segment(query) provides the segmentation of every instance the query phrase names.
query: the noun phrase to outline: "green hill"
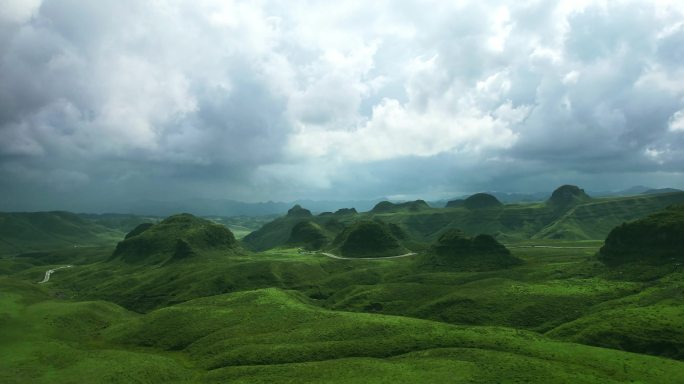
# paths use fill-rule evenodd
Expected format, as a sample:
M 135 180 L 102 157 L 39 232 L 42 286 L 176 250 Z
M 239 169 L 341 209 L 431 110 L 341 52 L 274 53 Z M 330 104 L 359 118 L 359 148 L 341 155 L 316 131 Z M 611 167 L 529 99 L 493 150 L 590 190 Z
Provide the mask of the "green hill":
M 137 226 L 143 223 L 158 223 L 162 218 L 155 217 L 134 215 L 132 214 L 120 214 L 106 213 L 104 214 L 78 214 L 78 216 L 82 218 L 108 228 L 123 232 L 128 232 Z
M 199 299 L 153 312 L 143 317 L 113 326 L 106 330 L 104 338 L 123 345 L 149 348 L 153 351 L 181 351 L 195 367 L 208 371 L 207 378 L 217 382 L 241 380 L 252 382 L 280 381 L 317 382 L 376 381 L 392 377 L 395 382 L 410 382 L 430 380 L 454 382 L 492 382 L 504 377 L 514 377 L 523 382 L 556 382 L 641 380 L 671 382 L 682 369 L 681 363 L 660 359 L 554 341 L 532 333 L 499 328 L 453 326 L 421 320 L 388 316 L 327 311 L 311 305 L 298 295 L 274 289 L 267 289 Z M 359 368 L 379 365 L 382 369 Z
M 397 237 L 403 237 L 403 234 L 399 228 L 395 226 L 391 227 L 388 224 L 376 221 L 364 220 L 356 222 L 341 232 L 336 238 L 333 243 L 334 249 L 339 252 L 341 256 L 348 257 L 381 257 L 401 255 L 408 251 L 403 247 Z
M 230 230 L 222 225 L 187 214 L 179 214 L 167 218 L 157 224 L 150 225 L 142 224 L 129 233 L 124 240 L 118 243 L 112 255 L 112 260 L 120 260 L 130 263 L 137 263 L 154 264 L 162 262 L 177 261 L 195 256 L 200 252 L 211 251 L 218 251 L 231 253 L 239 249 L 237 241 Z
M 244 238 L 244 244 L 252 250 L 261 251 L 286 244 L 294 225 L 303 219 L 309 219 L 323 228 L 330 217 L 335 217 L 341 225 L 336 228 L 326 229 L 332 237 L 337 236 L 343 227 L 352 225 L 356 221 L 378 218 L 384 222 L 396 224 L 404 230 L 412 243 L 428 245 L 437 240 L 445 230 L 456 228 L 461 230 L 467 235 L 489 234 L 501 241 L 510 242 L 529 240 L 563 239 L 568 240 L 603 240 L 614 227 L 626 221 L 633 220 L 655 212 L 671 204 L 684 203 L 684 192 L 649 195 L 589 199 L 581 189 L 571 186 L 563 186 L 545 203 L 511 204 L 502 205 L 484 194 L 472 196 L 470 208 L 466 207 L 465 201 L 443 208 L 431 208 L 420 201 L 399 204 L 380 202 L 372 211 L 353 214 L 340 214 L 309 217 L 288 215 L 274 220 Z
M 640 382 L 649 383 L 677 383 L 684 370 L 682 362 L 558 341 L 530 332 L 498 327 L 465 327 L 403 317 L 324 310 L 313 305 L 301 295 L 276 289 L 266 289 L 213 296 L 171 306 L 143 315 L 134 314 L 112 304 L 99 301 L 71 302 L 52 298 L 44 289 L 9 279 L 0 279 L 0 317 L 3 331 L 0 335 L 0 381 L 5 383 L 138 382 L 152 383 L 289 382 L 312 383 L 386 382 L 401 383 L 429 382 L 490 383 L 508 378 L 527 383 L 569 382 L 596 383 Z
M 25 252 L 108 244 L 113 244 L 122 238 L 124 233 L 118 230 L 104 226 L 75 214 L 67 212 L 56 211 L 52 212 L 18 213 L 0 213 L 0 254 L 13 254 Z
M 635 262 L 649 264 L 679 263 L 684 262 L 684 205 L 669 207 L 663 211 L 638 220 L 620 225 L 611 231 L 605 240 L 605 244 L 599 252 L 599 258 L 607 264 L 614 265 Z
M 291 217 L 311 217 L 312 215 L 311 211 L 307 209 L 303 208 L 299 205 L 298 204 L 289 209 L 286 216 Z
M 551 196 L 547 201 L 547 205 L 556 209 L 567 209 L 567 208 L 590 200 L 591 198 L 587 195 L 583 189 L 573 185 L 564 185 L 554 190 Z
M 607 198 L 595 199 L 591 201 L 571 208 L 552 223 L 535 234 L 534 238 L 559 239 L 572 239 L 576 240 L 589 239 L 605 239 L 611 230 L 625 222 L 635 220 L 659 211 L 670 205 L 684 203 L 684 192 L 626 197 Z
M 446 267 L 467 269 L 474 270 L 482 270 L 504 268 L 515 265 L 522 264 L 521 260 L 511 255 L 510 251 L 492 237 L 488 235 L 482 234 L 471 238 L 465 235 L 462 231 L 455 229 L 451 229 L 444 232 L 440 237 L 430 248 L 426 255 L 422 256 L 423 264 L 427 266 L 439 268 Z
M 42 279 L 48 264 L 74 264 L 73 268 L 58 271 L 48 284 L 39 287 L 52 287 L 54 296 L 112 301 L 140 313 L 200 297 L 272 287 L 296 290 L 312 299 L 310 303 L 337 310 L 379 313 L 428 319 L 450 324 L 509 327 L 547 333 L 550 337 L 606 347 L 679 358 L 684 342 L 676 326 L 681 316 L 681 274 L 673 267 L 655 278 L 630 280 L 624 276 L 618 276 L 593 258 L 598 248 L 572 248 L 576 245 L 584 247 L 598 243 L 547 242 L 548 248 L 512 246 L 510 252 L 526 262 L 506 268 L 477 265 L 465 267 L 461 264 L 421 265 L 422 253 L 430 254 L 431 248 L 411 257 L 381 260 L 335 260 L 319 254 L 307 254 L 281 248 L 258 254 L 245 253 L 223 258 L 224 252 L 199 252 L 190 247 L 190 262 L 166 263 L 163 269 L 135 263 L 103 262 L 107 255 L 99 256 L 95 249 L 89 248 L 65 252 L 38 254 L 0 260 L 0 273 L 11 274 L 34 284 Z M 464 241 L 471 249 L 480 247 L 497 254 L 501 247 L 490 238 L 481 236 L 475 247 L 475 237 L 446 235 L 441 245 L 452 247 Z M 401 238 L 401 228 L 394 235 L 390 223 L 386 223 L 385 229 L 397 239 Z M 634 318 L 614 326 L 622 314 L 628 314 Z M 144 235 L 150 228 L 130 238 Z M 649 272 L 646 268 L 639 267 L 638 272 Z
M 248 234 L 242 239 L 242 243 L 249 249 L 255 251 L 262 251 L 287 244 L 290 238 L 294 226 L 303 221 L 309 221 L 321 225 L 330 218 L 331 215 L 313 216 L 309 210 L 301 207 L 300 205 L 296 205 L 288 211 L 287 215 L 275 219 L 265 224 L 260 228 Z
M 569 341 L 639 353 L 663 356 L 684 361 L 684 306 L 665 303 L 643 305 L 603 310 L 562 325 L 546 334 L 552 337 Z
M 320 249 L 330 241 L 323 228 L 322 228 L 317 224 L 311 221 L 302 221 L 294 225 L 287 243 L 290 246 L 300 246 L 307 250 L 316 250 Z
M 463 202 L 463 206 L 469 209 L 475 209 L 492 208 L 499 207 L 503 205 L 497 198 L 492 195 L 485 193 L 478 193 L 466 198 Z
M 465 199 L 457 199 L 455 200 L 451 200 L 447 202 L 445 207 L 448 208 L 455 208 L 462 207 L 464 204 Z
M 354 215 L 358 213 L 356 209 L 354 208 L 343 208 L 336 210 L 334 214 L 337 215 Z
M 411 212 L 415 212 L 430 209 L 430 206 L 423 200 L 417 200 L 415 201 L 406 202 L 400 203 L 394 203 L 387 201 L 383 201 L 375 205 L 370 212 L 373 213 L 391 213 L 404 212 L 406 211 Z

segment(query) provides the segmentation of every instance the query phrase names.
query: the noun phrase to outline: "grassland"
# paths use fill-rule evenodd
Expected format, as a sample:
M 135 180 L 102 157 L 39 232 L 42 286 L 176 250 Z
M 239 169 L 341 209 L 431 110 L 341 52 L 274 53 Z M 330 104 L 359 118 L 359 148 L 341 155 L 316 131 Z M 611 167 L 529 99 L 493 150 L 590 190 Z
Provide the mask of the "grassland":
M 329 382 L 336 383 L 377 382 L 549 383 L 680 383 L 684 374 L 684 272 L 678 263 L 605 265 L 598 256 L 603 240 L 537 238 L 520 235 L 504 237 L 507 250 L 488 237 L 485 255 L 494 254 L 516 262 L 467 269 L 460 265 L 425 263 L 436 249 L 412 238 L 411 231 L 446 233 L 444 225 L 432 223 L 430 217 L 448 217 L 461 207 L 436 210 L 420 204 L 383 207 L 383 212 L 371 215 L 406 231 L 395 235 L 416 246 L 416 255 L 393 259 L 337 259 L 299 247 L 310 240 L 309 231 L 292 243 L 255 253 L 244 250 L 226 230 L 204 220 L 181 217 L 151 227 L 126 240 L 150 238 L 130 255 L 153 255 L 142 263 L 116 257 L 114 244 L 14 254 L 0 257 L 0 382 L 217 383 Z M 330 239 L 338 225 L 370 216 L 353 212 L 315 216 L 298 211 L 296 216 L 265 224 L 263 236 L 280 236 L 284 221 L 312 221 L 316 241 L 321 233 Z M 511 215 L 515 212 L 551 212 L 539 204 L 479 209 L 470 218 L 486 225 L 488 214 Z M 193 254 L 168 263 L 180 239 L 187 243 Z M 48 283 L 38 284 L 46 270 L 68 264 L 74 267 L 56 271 Z M 479 248 L 475 238 L 459 235 L 450 240 Z M 543 213 L 534 220 L 545 221 Z
M 257 252 L 285 245 L 294 226 L 304 220 L 311 221 L 324 228 L 329 228 L 332 238 L 345 227 L 358 220 L 379 220 L 399 226 L 415 242 L 431 243 L 436 240 L 448 229 L 460 229 L 470 236 L 489 234 L 504 242 L 513 242 L 549 240 L 571 241 L 578 240 L 604 240 L 610 230 L 626 221 L 635 220 L 673 204 L 684 204 L 684 192 L 662 194 L 590 199 L 582 199 L 570 205 L 561 206 L 542 202 L 537 203 L 497 205 L 477 209 L 460 206 L 448 208 L 431 208 L 420 201 L 396 205 L 381 205 L 380 209 L 356 214 L 328 214 L 310 217 L 286 216 L 273 220 L 244 238 L 245 246 Z
M 35 213 L 0 213 L 0 255 L 13 255 L 18 253 L 91 246 L 107 244 L 112 244 L 121 239 L 123 232 L 119 230 L 96 223 L 69 212 L 37 212 Z
M 0 379 L 4 382 L 150 382 L 356 382 L 450 382 L 487 383 L 505 378 L 511 382 L 556 382 L 605 383 L 629 381 L 675 383 L 684 372 L 684 365 L 678 361 L 553 340 L 537 333 L 499 327 L 459 326 L 405 317 L 325 310 L 300 293 L 272 288 L 245 291 L 196 299 L 139 315 L 107 302 L 97 301 L 77 302 L 55 298 L 50 288 L 38 287 L 15 279 L 3 278 L 0 282 L 3 333 L 0 337 Z

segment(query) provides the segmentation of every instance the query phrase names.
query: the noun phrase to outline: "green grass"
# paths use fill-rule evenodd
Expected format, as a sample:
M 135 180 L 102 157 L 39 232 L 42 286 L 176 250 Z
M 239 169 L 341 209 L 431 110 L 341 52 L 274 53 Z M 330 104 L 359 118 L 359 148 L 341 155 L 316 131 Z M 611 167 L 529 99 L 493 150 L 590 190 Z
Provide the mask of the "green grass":
M 629 381 L 666 383 L 675 382 L 684 374 L 684 364 L 676 361 L 552 340 L 538 334 L 508 328 L 457 326 L 412 318 L 325 310 L 313 305 L 302 294 L 274 289 L 247 291 L 197 299 L 151 312 L 141 316 L 105 302 L 73 302 L 51 298 L 47 289 L 6 278 L 0 281 L 2 330 L 0 348 L 0 379 L 4 382 L 121 382 L 159 383 L 164 382 L 359 382 L 490 382 L 506 378 L 512 382 L 569 382 L 604 383 Z
M 114 244 L 123 237 L 124 232 L 102 225 L 69 212 L 38 212 L 34 213 L 0 213 L 0 255 L 12 255 L 21 253 L 61 249 L 70 249 L 76 247 L 87 247 L 101 245 L 110 245 Z
M 0 383 L 57 383 L 90 382 L 125 383 L 134 382 L 184 382 L 193 373 L 178 366 L 178 360 L 166 354 L 156 354 L 111 348 L 103 343 L 99 336 L 100 332 L 113 324 L 135 316 L 122 308 L 107 302 L 71 302 L 52 299 L 49 289 L 16 279 L 0 278 Z
M 602 241 L 507 238 L 506 245 L 518 263 L 479 270 L 425 265 L 423 258 L 431 249 L 417 247 L 418 255 L 403 258 L 372 260 L 340 260 L 290 247 L 278 247 L 258 253 L 211 246 L 214 236 L 204 236 L 204 231 L 191 231 L 194 235 L 185 238 L 191 255 L 174 263 L 131 263 L 112 258 L 113 246 L 61 249 L 0 258 L 0 382 L 250 382 L 462 382 L 466 383 L 521 382 L 609 383 L 613 382 L 676 383 L 684 374 L 684 299 L 684 272 L 678 266 L 604 265 L 597 256 Z M 458 223 L 431 222 L 430 214 L 449 220 L 462 208 L 430 209 L 374 216 L 398 226 L 398 237 L 418 231 L 441 233 Z M 329 234 L 364 215 L 329 215 L 305 218 Z M 513 210 L 546 212 L 541 205 L 519 205 L 499 209 L 499 220 Z M 175 227 L 157 237 L 170 244 L 188 233 Z M 47 284 L 36 284 L 48 269 L 68 264 L 74 267 L 55 272 Z M 164 260 L 178 251 L 173 247 L 158 252 Z M 481 218 L 465 215 L 476 222 L 496 213 L 484 209 Z
M 583 240 L 603 240 L 612 229 L 624 222 L 636 219 L 655 212 L 675 203 L 684 203 L 684 192 L 666 193 L 666 194 L 603 198 L 577 201 L 577 205 L 571 205 L 564 209 L 557 209 L 544 203 L 514 204 L 477 209 L 469 209 L 465 207 L 443 208 L 431 208 L 411 201 L 404 206 L 389 203 L 384 205 L 382 209 L 351 215 L 335 215 L 334 219 L 347 226 L 359 220 L 377 219 L 398 225 L 416 243 L 431 243 L 438 239 L 444 231 L 454 228 L 462 230 L 468 235 L 489 234 L 506 243 L 524 241 L 532 239 L 539 241 L 554 240 L 568 241 Z M 245 247 L 257 251 L 261 251 L 286 244 L 292 229 L 303 218 L 286 216 L 274 220 L 244 238 Z M 334 215 L 322 215 L 305 218 L 322 226 Z M 415 204 L 419 209 L 407 209 Z M 332 232 L 333 237 L 343 229 Z
M 646 195 L 626 197 L 601 198 L 573 207 L 557 220 L 533 236 L 537 238 L 576 239 L 604 239 L 612 229 L 624 222 L 634 220 L 656 212 L 672 204 L 684 203 L 684 192 L 653 195 Z
M 420 266 L 418 256 L 388 260 L 335 260 L 319 254 L 300 253 L 295 249 L 275 249 L 261 254 L 227 255 L 218 252 L 198 261 L 155 268 L 133 266 L 123 263 L 97 261 L 89 265 L 83 255 L 76 258 L 84 264 L 75 264 L 74 268 L 58 271 L 47 285 L 61 290 L 69 297 L 81 300 L 104 299 L 138 312 L 146 312 L 173 304 L 212 295 L 274 287 L 302 292 L 319 306 L 336 310 L 397 315 L 438 321 L 453 324 L 499 326 L 545 332 L 606 309 L 626 309 L 635 307 L 635 301 L 645 300 L 645 292 L 655 292 L 649 298 L 661 296 L 673 300 L 669 305 L 681 305 L 682 299 L 676 288 L 683 279 L 671 273 L 650 281 L 626 280 L 594 259 L 599 244 L 588 242 L 566 242 L 555 245 L 580 248 L 526 248 L 525 244 L 511 247 L 513 254 L 525 262 L 512 268 L 484 271 L 470 271 L 425 269 Z M 31 281 L 39 281 L 49 266 L 37 263 L 14 275 Z M 675 345 L 684 345 L 684 338 L 673 338 Z M 602 345 L 623 349 L 617 342 Z M 629 338 L 629 328 L 617 331 Z M 104 260 L 104 255 L 92 259 Z M 660 301 L 649 299 L 653 305 Z

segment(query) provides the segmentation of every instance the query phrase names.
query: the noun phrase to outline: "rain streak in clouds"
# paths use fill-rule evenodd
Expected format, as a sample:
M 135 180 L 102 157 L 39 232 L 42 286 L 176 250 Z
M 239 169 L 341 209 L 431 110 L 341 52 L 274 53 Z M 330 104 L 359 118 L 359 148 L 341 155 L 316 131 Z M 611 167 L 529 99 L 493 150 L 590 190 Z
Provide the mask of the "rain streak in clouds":
M 618 189 L 637 184 L 684 187 L 684 8 L 678 1 L 531 1 L 513 2 L 337 1 L 152 1 L 2 0 L 0 8 L 0 185 L 5 209 L 53 209 L 63 207 L 103 209 L 139 199 L 228 198 L 242 200 L 371 198 L 381 196 L 438 198 L 483 190 L 530 191 L 549 190 L 562 183 L 575 183 L 591 189 Z

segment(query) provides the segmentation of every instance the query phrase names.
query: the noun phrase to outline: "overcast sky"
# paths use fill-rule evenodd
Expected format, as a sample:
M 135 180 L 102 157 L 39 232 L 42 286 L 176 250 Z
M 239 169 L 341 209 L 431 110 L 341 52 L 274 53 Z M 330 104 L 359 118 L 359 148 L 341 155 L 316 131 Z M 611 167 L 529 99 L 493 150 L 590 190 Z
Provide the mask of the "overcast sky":
M 593 190 L 615 190 L 635 185 L 684 187 L 684 2 L 678 1 L 355 1 L 96 0 L 0 0 L 0 209 L 104 209 L 122 202 L 146 199 L 221 198 L 241 200 L 341 199 L 386 197 L 435 199 L 480 191 L 548 191 L 568 182 Z

